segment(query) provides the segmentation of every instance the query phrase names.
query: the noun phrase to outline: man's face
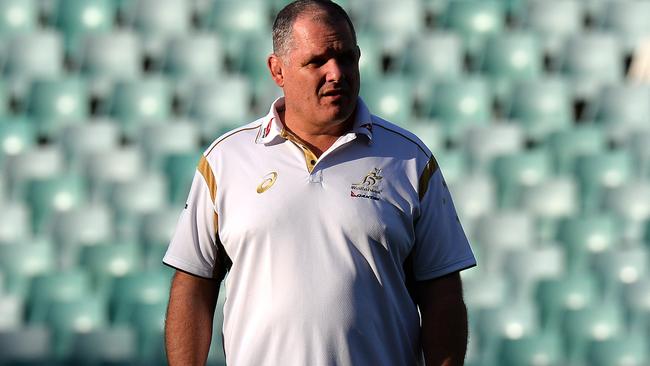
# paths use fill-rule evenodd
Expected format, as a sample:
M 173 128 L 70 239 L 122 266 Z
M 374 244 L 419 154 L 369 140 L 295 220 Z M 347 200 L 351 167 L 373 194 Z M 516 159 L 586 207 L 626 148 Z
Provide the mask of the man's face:
M 284 89 L 287 116 L 292 116 L 299 123 L 306 123 L 321 127 L 333 126 L 347 120 L 355 110 L 360 81 L 358 63 L 360 54 L 350 29 L 344 19 L 333 24 L 315 20 L 311 14 L 305 14 L 296 19 L 291 40 L 286 54 L 280 56 L 281 77 L 274 76 L 276 83 Z

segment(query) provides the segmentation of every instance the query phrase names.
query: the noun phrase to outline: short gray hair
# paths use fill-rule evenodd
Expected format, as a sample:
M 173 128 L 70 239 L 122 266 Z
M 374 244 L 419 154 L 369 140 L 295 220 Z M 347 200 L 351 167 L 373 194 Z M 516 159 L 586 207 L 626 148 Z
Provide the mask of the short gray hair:
M 289 50 L 289 46 L 292 36 L 293 26 L 297 18 L 302 14 L 311 13 L 323 12 L 327 15 L 324 17 L 319 17 L 319 20 L 333 23 L 340 20 L 345 20 L 349 27 L 356 45 L 356 32 L 349 16 L 341 6 L 330 0 L 297 0 L 287 5 L 278 13 L 274 22 L 272 31 L 273 45 L 273 52 L 277 55 L 285 55 Z

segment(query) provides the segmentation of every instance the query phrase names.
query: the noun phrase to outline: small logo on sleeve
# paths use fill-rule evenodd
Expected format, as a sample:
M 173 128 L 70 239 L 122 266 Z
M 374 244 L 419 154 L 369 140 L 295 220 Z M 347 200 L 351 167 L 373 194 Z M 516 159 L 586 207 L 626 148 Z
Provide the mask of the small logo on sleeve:
M 382 182 L 383 178 L 380 174 L 382 169 L 375 168 L 370 172 L 362 179 L 360 183 L 352 184 L 351 187 L 351 197 L 363 198 L 375 200 L 379 200 L 382 191 L 379 187 L 381 182 Z
M 276 180 L 278 175 L 277 172 L 272 172 L 264 176 L 264 177 L 262 182 L 258 185 L 257 190 L 256 190 L 258 194 L 260 194 L 272 187 Z

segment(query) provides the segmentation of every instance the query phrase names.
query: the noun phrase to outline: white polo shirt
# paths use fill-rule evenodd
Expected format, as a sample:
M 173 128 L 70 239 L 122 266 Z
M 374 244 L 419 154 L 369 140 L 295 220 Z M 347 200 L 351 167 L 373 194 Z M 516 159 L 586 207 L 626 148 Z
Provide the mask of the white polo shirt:
M 410 271 L 416 280 L 426 280 L 474 266 L 476 262 L 458 219 L 448 190 L 433 155 L 418 138 L 401 128 L 370 114 L 360 98 L 353 129 L 317 158 L 283 127 L 276 111 L 285 106 L 282 98 L 275 102 L 267 116 L 222 136 L 207 149 L 198 166 L 187 204 L 163 261 L 168 265 L 201 277 L 217 277 L 214 264 L 225 253 L 233 263 L 226 280 L 223 330 L 226 359 L 229 366 L 326 365 L 415 365 L 422 362 L 418 311 L 404 284 Z

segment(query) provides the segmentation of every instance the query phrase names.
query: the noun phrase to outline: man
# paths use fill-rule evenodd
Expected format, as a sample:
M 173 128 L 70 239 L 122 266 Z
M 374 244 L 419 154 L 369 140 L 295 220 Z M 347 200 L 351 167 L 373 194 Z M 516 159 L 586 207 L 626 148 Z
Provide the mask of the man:
M 166 327 L 166 347 L 170 365 L 203 365 L 209 349 L 212 322 L 219 285 L 228 269 L 223 331 L 226 360 L 231 366 L 264 365 L 421 365 L 423 355 L 428 365 L 462 365 L 467 341 L 467 320 L 458 271 L 475 265 L 475 260 L 457 217 L 445 182 L 431 153 L 414 135 L 371 114 L 359 97 L 359 50 L 352 22 L 339 6 L 327 0 L 302 0 L 289 4 L 277 16 L 273 30 L 274 53 L 267 59 L 272 79 L 283 89 L 284 97 L 275 102 L 267 116 L 220 137 L 207 149 L 198 166 L 186 206 L 163 262 L 178 269 L 172 284 Z

